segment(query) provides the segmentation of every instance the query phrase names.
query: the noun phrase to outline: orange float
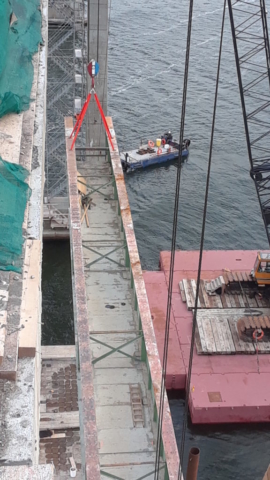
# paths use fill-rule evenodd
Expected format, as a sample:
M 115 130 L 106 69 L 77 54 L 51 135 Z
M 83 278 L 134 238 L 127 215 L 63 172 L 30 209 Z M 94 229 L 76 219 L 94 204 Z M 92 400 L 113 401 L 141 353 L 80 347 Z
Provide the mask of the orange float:
M 260 331 L 257 329 L 255 329 L 253 333 L 253 339 L 259 341 L 264 337 L 264 333 L 263 330 L 260 330 Z M 256 335 L 259 334 L 259 336 Z

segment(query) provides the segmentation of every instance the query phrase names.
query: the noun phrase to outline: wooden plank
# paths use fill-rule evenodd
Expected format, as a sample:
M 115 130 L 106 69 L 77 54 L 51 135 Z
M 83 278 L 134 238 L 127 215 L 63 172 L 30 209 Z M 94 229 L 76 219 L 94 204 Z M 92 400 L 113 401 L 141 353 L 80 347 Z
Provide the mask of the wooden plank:
M 186 298 L 184 286 L 182 281 L 180 281 L 179 284 L 181 298 L 184 303 L 186 303 Z
M 247 272 L 242 272 L 243 281 L 246 282 L 248 282 L 248 276 Z
M 68 359 L 72 360 L 76 359 L 76 354 L 75 345 L 65 345 L 63 346 L 42 346 L 41 349 L 41 355 L 43 360 L 59 360 Z
M 269 300 L 266 299 L 262 297 L 261 300 L 262 307 L 267 308 L 269 308 Z
M 231 272 L 227 272 L 227 276 L 230 283 L 232 283 L 234 281 L 233 276 Z
M 40 403 L 40 413 L 46 413 L 46 403 Z
M 195 304 L 196 294 L 197 284 L 195 280 L 193 278 L 190 282 L 192 288 L 194 300 L 194 306 L 195 308 Z M 201 308 L 201 305 L 199 297 L 198 298 L 198 302 L 197 307 L 200 308 Z
M 249 298 L 248 294 L 247 297 L 247 301 L 250 308 L 257 308 L 258 306 L 256 301 L 255 298 Z
M 208 353 L 206 341 L 204 333 L 203 325 L 202 324 L 203 320 L 201 319 L 199 315 L 197 315 L 197 326 L 200 339 L 201 346 L 202 350 L 204 353 Z
M 238 296 L 236 293 L 234 296 L 233 294 L 234 303 L 235 301 L 235 307 L 233 308 L 239 308 L 241 307 Z
M 223 337 L 219 335 L 218 324 L 215 317 L 212 316 L 211 319 L 211 323 L 213 335 L 215 340 L 216 350 L 217 353 L 220 353 L 224 351 L 224 346 Z
M 227 305 L 228 303 L 228 308 L 231 308 L 231 295 L 227 294 L 225 294 Z
M 238 301 L 240 306 L 240 308 L 244 308 L 245 306 L 245 302 L 244 302 L 242 294 L 238 294 L 237 297 L 238 297 Z
M 236 308 L 236 304 L 235 300 L 234 295 L 231 294 L 229 295 L 230 297 L 231 308 Z
M 211 296 L 212 308 L 216 308 L 223 309 L 222 301 L 221 300 L 220 295 L 216 294 L 217 295 Z
M 236 324 L 237 324 L 237 320 L 238 318 L 239 317 L 235 316 L 233 318 L 229 318 L 228 321 L 235 348 L 236 353 L 249 353 L 254 354 L 255 352 L 254 347 L 252 343 L 242 341 L 239 337 Z
M 209 296 L 208 295 L 205 288 L 205 281 L 203 280 L 201 280 L 201 290 L 205 305 L 206 308 L 210 308 Z
M 228 323 L 226 318 L 218 317 L 217 320 L 217 326 L 218 330 L 221 340 L 221 342 L 223 345 L 222 353 L 230 353 L 230 347 L 229 343 L 227 339 L 226 328 L 228 328 Z
M 201 308 L 205 309 L 203 308 L 206 308 L 203 295 L 202 290 L 202 284 L 200 280 L 199 296 L 201 307 Z
M 238 279 L 237 272 L 232 271 L 231 273 L 233 278 L 234 283 L 235 282 L 238 282 L 239 280 Z
M 243 282 L 244 279 L 241 271 L 237 271 L 237 275 L 240 282 Z
M 257 294 L 256 295 L 256 301 L 258 305 L 259 308 L 262 308 L 263 307 L 263 303 L 260 296 Z
M 19 348 L 18 352 L 19 358 L 26 357 L 34 357 L 36 352 L 37 345 L 39 345 L 38 335 L 40 318 L 41 318 L 41 294 L 40 290 L 41 274 L 41 240 L 28 240 L 26 243 L 26 256 L 29 260 L 29 264 L 25 263 L 24 269 L 23 291 L 21 309 L 21 328 L 19 332 Z
M 73 457 L 70 457 L 69 460 L 72 468 L 76 470 L 76 464 Z
M 87 182 L 85 178 L 83 177 L 79 171 L 77 171 L 77 185 L 78 191 L 84 195 L 86 195 L 87 191 L 87 185 L 86 187 Z
M 183 283 L 186 299 L 187 307 L 190 311 L 193 307 L 194 309 L 194 302 L 192 289 L 190 284 L 188 280 L 184 279 L 183 278 Z
M 197 352 L 197 354 L 201 354 L 204 353 L 202 347 L 200 337 L 198 330 L 198 326 L 196 326 L 195 335 L 195 341 Z
M 211 324 L 211 320 L 208 318 L 204 318 L 202 322 L 206 342 L 207 350 L 208 353 L 214 353 L 216 352 L 216 348 L 215 339 L 213 333 Z
M 259 353 L 264 354 L 264 353 L 266 354 L 270 352 L 270 342 L 267 342 L 261 341 L 257 343 L 258 351 Z M 256 353 L 256 344 L 254 341 L 254 347 Z
M 208 295 L 207 290 L 206 292 L 205 284 L 209 282 L 210 281 L 203 281 L 204 283 L 202 290 L 204 300 L 207 307 L 208 308 L 214 309 L 219 308 L 223 308 L 222 302 L 220 296 L 216 294 L 214 295 Z
M 223 307 L 223 309 L 225 309 L 229 308 L 230 305 L 228 305 L 227 300 L 226 294 L 222 294 L 224 295 L 221 295 L 221 299 Z
M 225 317 L 223 321 L 224 323 L 224 333 L 226 336 L 227 341 L 229 345 L 229 348 L 231 353 L 235 353 L 235 348 L 233 340 L 231 333 L 230 327 L 228 321 L 228 316 L 225 321 Z
M 72 411 L 74 412 L 51 413 L 45 412 L 47 413 L 41 413 L 40 418 L 40 430 L 49 429 L 57 430 L 58 429 L 63 429 L 78 428 L 80 427 L 79 420 L 79 411 Z

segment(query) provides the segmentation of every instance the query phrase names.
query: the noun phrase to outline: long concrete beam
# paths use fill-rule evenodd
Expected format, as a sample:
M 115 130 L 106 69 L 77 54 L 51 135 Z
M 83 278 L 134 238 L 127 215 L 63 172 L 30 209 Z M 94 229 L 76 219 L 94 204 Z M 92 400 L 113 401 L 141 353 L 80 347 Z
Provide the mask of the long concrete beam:
M 117 191 L 123 225 L 130 261 L 130 267 L 136 294 L 136 300 L 141 321 L 143 332 L 147 357 L 147 363 L 152 382 L 154 398 L 158 412 L 159 411 L 162 374 L 162 369 L 157 346 L 145 285 L 143 277 L 131 213 L 119 152 L 115 135 L 113 139 L 114 152 L 110 146 L 111 163 Z M 162 428 L 162 438 L 166 460 L 168 475 L 169 480 L 178 480 L 179 457 L 167 395 L 165 392 L 164 405 L 164 412 Z M 107 117 L 107 122 L 110 129 L 114 130 L 112 118 Z
M 98 451 L 98 442 L 95 407 L 93 378 L 92 359 L 90 348 L 89 336 L 90 336 L 88 315 L 87 314 L 87 302 L 84 271 L 84 264 L 82 246 L 80 211 L 78 195 L 76 158 L 75 149 L 71 150 L 72 139 L 69 138 L 73 127 L 73 118 L 68 116 L 65 120 L 68 184 L 70 204 L 70 235 L 71 255 L 73 286 L 73 297 L 75 328 L 75 340 L 77 352 L 78 383 L 80 421 L 82 463 L 82 467 L 85 480 L 100 480 L 100 469 Z

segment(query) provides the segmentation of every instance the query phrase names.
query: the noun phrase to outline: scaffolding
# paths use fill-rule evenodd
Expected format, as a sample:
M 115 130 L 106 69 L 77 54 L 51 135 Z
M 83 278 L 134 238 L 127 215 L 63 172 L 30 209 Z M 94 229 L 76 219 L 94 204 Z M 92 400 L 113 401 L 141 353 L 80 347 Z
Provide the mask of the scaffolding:
M 85 97 L 86 47 L 86 37 L 87 9 L 85 0 L 54 1 L 56 0 L 49 0 L 49 29 L 48 62 L 47 109 L 46 152 L 46 178 L 45 195 L 48 203 L 52 197 L 65 195 L 67 191 L 67 178 L 65 154 L 64 116 L 69 115 L 73 116 L 81 110 L 81 99 Z M 84 142 L 85 134 L 83 130 L 80 142 Z

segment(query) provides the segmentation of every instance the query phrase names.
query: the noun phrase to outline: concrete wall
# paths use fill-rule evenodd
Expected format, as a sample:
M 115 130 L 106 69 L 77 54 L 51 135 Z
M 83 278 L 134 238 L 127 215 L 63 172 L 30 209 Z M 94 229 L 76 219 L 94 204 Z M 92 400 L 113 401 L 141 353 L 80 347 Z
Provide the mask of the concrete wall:
M 34 465 L 38 463 L 39 455 L 39 409 L 41 362 L 41 273 L 42 251 L 44 164 L 45 144 L 46 114 L 47 50 L 47 27 L 48 13 L 47 0 L 41 0 L 41 8 L 43 21 L 42 26 L 43 45 L 39 47 L 39 52 L 33 57 L 34 77 L 31 94 L 32 101 L 29 110 L 19 115 L 13 114 L 3 117 L 0 122 L 0 154 L 5 160 L 23 165 L 31 172 L 28 181 L 33 192 L 26 208 L 23 232 L 26 240 L 23 253 L 24 257 L 23 273 L 15 275 L 7 272 L 6 284 L 9 294 L 7 305 L 7 335 L 5 341 L 4 357 L 0 369 L 0 465 L 4 466 L 0 471 L 0 478 L 41 479 L 53 478 L 51 466 L 37 468 L 13 467 L 15 465 Z M 30 273 L 33 266 L 35 274 Z M 0 284 L 2 279 L 0 274 Z

